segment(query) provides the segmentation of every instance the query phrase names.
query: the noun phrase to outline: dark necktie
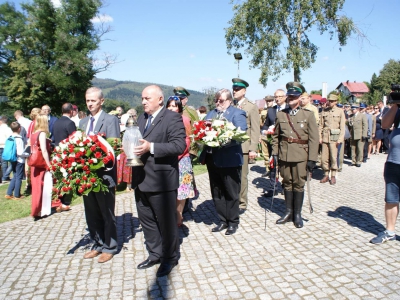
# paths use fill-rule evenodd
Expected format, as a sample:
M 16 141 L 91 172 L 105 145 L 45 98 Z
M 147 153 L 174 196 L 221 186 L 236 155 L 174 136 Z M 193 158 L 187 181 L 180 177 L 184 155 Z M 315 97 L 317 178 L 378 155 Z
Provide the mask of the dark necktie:
M 92 131 L 93 133 L 94 127 L 93 129 L 94 125 L 93 127 L 95 119 L 94 117 L 90 117 L 90 124 L 88 133 L 89 135 Z
M 149 115 L 148 118 L 147 124 L 144 130 L 144 134 L 150 127 L 152 122 L 152 117 L 153 119 L 152 115 Z

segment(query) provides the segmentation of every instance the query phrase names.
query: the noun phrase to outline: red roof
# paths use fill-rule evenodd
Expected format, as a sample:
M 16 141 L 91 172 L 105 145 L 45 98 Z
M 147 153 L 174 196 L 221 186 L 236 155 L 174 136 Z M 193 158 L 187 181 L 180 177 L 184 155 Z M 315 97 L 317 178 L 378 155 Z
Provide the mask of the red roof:
M 312 101 L 313 100 L 321 100 L 322 96 L 317 94 L 311 94 Z
M 351 94 L 352 93 L 368 93 L 369 91 L 369 90 L 365 83 L 361 82 L 355 82 L 345 81 L 347 82 L 342 82 L 343 86 L 347 87 Z M 339 85 L 337 88 L 338 88 L 341 86 Z

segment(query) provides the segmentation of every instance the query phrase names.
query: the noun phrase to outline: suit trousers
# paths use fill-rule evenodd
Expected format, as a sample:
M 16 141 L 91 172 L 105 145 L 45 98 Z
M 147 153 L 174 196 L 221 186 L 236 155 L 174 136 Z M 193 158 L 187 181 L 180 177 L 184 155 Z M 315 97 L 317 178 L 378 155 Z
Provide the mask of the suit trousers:
M 368 158 L 368 150 L 370 143 L 368 138 L 364 143 L 363 152 L 363 162 L 367 160 Z
M 248 174 L 249 170 L 248 163 L 249 160 L 248 153 L 243 153 L 243 164 L 241 167 L 241 179 L 240 196 L 240 200 L 239 207 L 242 209 L 247 209 L 248 201 Z
M 340 144 L 340 149 L 338 155 L 338 169 L 342 169 L 344 159 L 345 143 L 341 143 L 343 144 Z
M 288 162 L 279 160 L 279 169 L 283 178 L 282 185 L 286 191 L 293 191 L 300 192 L 304 191 L 304 187 L 306 180 L 307 175 L 306 170 L 307 161 L 295 162 Z
M 90 235 L 94 243 L 94 244 L 92 249 L 101 252 L 115 254 L 117 253 L 118 247 L 116 223 L 115 210 L 115 188 L 111 187 L 108 192 L 90 192 L 87 196 L 83 196 L 86 219 Z
M 350 141 L 351 145 L 351 153 L 352 163 L 355 164 L 361 164 L 361 163 L 363 159 L 363 153 L 364 143 L 361 139 L 357 140 L 353 140 L 353 139 Z
M 329 171 L 332 170 L 332 176 L 336 176 L 335 175 L 337 168 L 337 158 L 338 150 L 335 142 L 332 143 L 322 143 L 322 152 L 321 157 L 322 169 L 324 170 L 325 174 L 325 175 L 329 175 Z
M 149 253 L 149 259 L 155 261 L 160 259 L 163 262 L 177 262 L 179 258 L 179 236 L 178 232 L 176 210 L 177 190 L 161 192 L 142 192 L 139 188 L 135 188 L 135 196 L 138 215 L 143 231 L 147 250 Z
M 239 222 L 239 197 L 242 166 L 235 167 L 217 168 L 214 163 L 212 155 L 208 154 L 206 156 L 206 161 L 209 177 L 211 192 L 215 207 L 222 224 L 230 226 L 238 226 Z

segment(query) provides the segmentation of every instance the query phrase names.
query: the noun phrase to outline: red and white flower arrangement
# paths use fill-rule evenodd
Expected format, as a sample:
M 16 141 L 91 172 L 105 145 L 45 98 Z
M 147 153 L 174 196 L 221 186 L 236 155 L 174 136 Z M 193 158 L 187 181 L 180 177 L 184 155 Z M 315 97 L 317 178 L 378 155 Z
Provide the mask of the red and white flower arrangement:
M 240 127 L 237 127 L 230 122 L 225 120 L 219 120 L 203 120 L 195 122 L 193 126 L 193 134 L 191 135 L 192 141 L 212 147 L 220 147 L 225 145 L 234 140 L 240 143 L 245 141 L 249 139 L 249 137 L 246 133 L 246 131 L 241 130 Z
M 52 156 L 50 169 L 53 173 L 54 182 L 53 189 L 53 200 L 64 194 L 71 194 L 75 197 L 87 194 L 92 191 L 97 192 L 104 191 L 108 191 L 107 185 L 103 183 L 103 179 L 98 177 L 96 171 L 102 168 L 110 168 L 114 165 L 116 156 L 120 153 L 121 146 L 121 142 L 119 138 L 108 138 L 106 141 L 101 134 L 97 135 L 86 135 L 81 131 L 76 131 L 66 139 L 60 142 L 53 152 Z
M 266 132 L 264 130 L 263 134 L 267 136 L 267 140 L 270 144 L 271 143 L 273 138 L 272 135 L 274 134 L 275 130 L 275 125 L 270 125 L 272 126 L 269 126 Z

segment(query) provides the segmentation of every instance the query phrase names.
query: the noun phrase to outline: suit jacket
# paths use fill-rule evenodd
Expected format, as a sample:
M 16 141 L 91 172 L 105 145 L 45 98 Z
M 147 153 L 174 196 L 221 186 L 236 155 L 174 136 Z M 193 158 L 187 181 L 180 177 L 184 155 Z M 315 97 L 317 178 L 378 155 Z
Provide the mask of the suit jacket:
M 275 132 L 273 136 L 272 145 L 272 155 L 278 155 L 279 159 L 280 160 L 288 162 L 299 162 L 308 160 L 317 161 L 318 159 L 319 137 L 319 132 L 314 113 L 308 110 L 300 108 L 296 115 L 289 117 L 293 124 L 293 126 L 299 135 L 301 140 L 308 140 L 308 144 L 304 144 L 290 143 L 282 139 L 283 137 L 287 138 L 292 137 L 298 139 L 297 135 L 292 129 L 289 123 L 286 114 L 290 112 L 290 108 L 286 108 L 277 113 L 275 128 Z
M 98 118 L 99 118 L 96 124 L 94 131 L 95 134 L 104 134 L 106 138 L 120 138 L 120 130 L 119 121 L 117 117 L 108 114 L 102 111 Z M 111 176 L 114 181 L 115 185 L 117 181 L 117 166 L 116 168 L 117 163 L 115 162 L 113 169 L 108 171 L 101 169 L 97 172 L 99 177 L 103 177 L 105 175 Z M 78 127 L 86 133 L 89 120 L 90 116 L 81 119 Z M 110 181 L 109 184 L 113 184 Z
M 247 134 L 250 138 L 250 139 L 242 143 L 242 149 L 243 153 L 247 153 L 251 151 L 257 152 L 260 135 L 260 122 L 258 110 L 257 106 L 249 101 L 245 98 L 241 104 L 239 108 L 246 112 L 246 116 Z
M 60 119 L 56 120 L 53 127 L 54 131 L 54 138 L 55 146 L 59 146 L 58 145 L 61 141 L 65 139 L 74 132 L 76 131 L 76 127 L 74 122 L 69 118 L 63 115 Z
M 368 123 L 366 115 L 359 112 L 358 111 L 357 116 L 354 117 L 354 114 L 353 116 L 349 118 L 348 122 L 352 140 L 359 140 L 363 137 L 367 137 L 368 129 Z
M 275 125 L 275 121 L 277 112 L 277 107 L 276 105 L 268 109 L 268 111 L 266 119 L 261 129 L 262 130 L 268 130 L 268 129 L 271 125 Z
M 53 129 L 54 124 L 58 119 L 59 118 L 50 115 L 49 124 L 49 131 L 51 135 L 50 136 L 51 139 L 54 144 L 54 127 Z
M 206 154 L 211 148 L 213 160 L 216 167 L 222 168 L 229 167 L 235 167 L 243 165 L 243 154 L 242 149 L 240 144 L 235 141 L 231 141 L 229 144 L 222 147 L 212 147 L 205 146 L 200 156 L 200 161 L 204 163 Z M 237 127 L 239 127 L 243 130 L 247 130 L 246 119 L 246 115 L 245 111 L 234 107 L 235 106 L 229 106 L 223 114 L 223 118 L 232 123 Z M 211 120 L 216 118 L 218 113 L 215 108 L 214 110 L 210 111 L 205 118 L 205 120 Z
M 144 130 L 149 115 L 145 114 L 140 115 L 138 119 L 139 128 L 144 140 L 154 144 L 154 154 L 148 152 L 140 156 L 144 166 L 140 167 L 133 167 L 132 174 L 132 188 L 138 188 L 143 192 L 163 192 L 176 190 L 179 185 L 178 156 L 183 153 L 186 147 L 186 134 L 181 115 L 175 112 L 169 111 L 164 106 L 154 119 L 149 129 L 144 134 Z

